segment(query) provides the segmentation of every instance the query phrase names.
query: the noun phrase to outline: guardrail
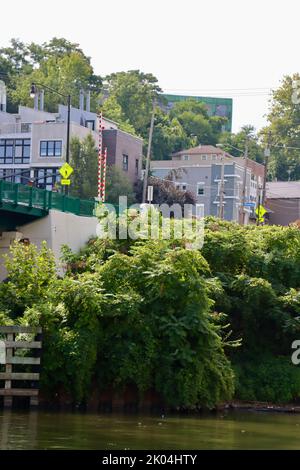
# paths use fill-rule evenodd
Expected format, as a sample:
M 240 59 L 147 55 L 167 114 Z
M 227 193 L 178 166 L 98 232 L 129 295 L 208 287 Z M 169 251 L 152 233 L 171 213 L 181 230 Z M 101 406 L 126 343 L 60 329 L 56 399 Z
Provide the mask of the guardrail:
M 82 216 L 91 217 L 94 215 L 95 205 L 96 203 L 92 200 L 84 200 L 74 197 L 65 195 L 61 193 L 49 191 L 25 185 L 18 183 L 14 183 L 3 180 L 0 180 L 0 208 L 1 210 L 1 205 L 9 203 L 15 206 L 16 210 L 19 206 L 38 209 L 47 212 L 52 209 L 55 209 L 63 212 L 67 212 Z

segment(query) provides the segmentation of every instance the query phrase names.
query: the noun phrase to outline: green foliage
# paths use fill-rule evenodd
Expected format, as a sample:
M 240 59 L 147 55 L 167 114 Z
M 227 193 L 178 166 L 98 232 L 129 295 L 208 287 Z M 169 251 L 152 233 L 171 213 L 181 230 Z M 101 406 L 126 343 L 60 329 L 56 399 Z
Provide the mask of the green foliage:
M 300 116 L 300 112 L 299 105 L 293 103 L 293 94 L 296 94 L 296 99 L 298 91 L 293 88 L 293 83 L 299 81 L 300 75 L 297 73 L 290 76 L 285 76 L 282 81 L 280 87 L 273 92 L 268 118 L 269 124 L 266 128 L 262 130 L 261 135 L 265 142 L 269 139 L 268 134 L 270 133 L 272 148 L 269 169 L 269 176 L 271 179 L 286 180 L 299 180 L 300 176 L 300 163 L 299 156 L 300 138 L 299 128 Z M 286 148 L 287 147 L 296 147 L 296 149 Z
M 135 136 L 136 134 L 135 128 L 130 123 L 128 119 L 124 114 L 121 106 L 118 102 L 116 96 L 110 95 L 104 102 L 101 108 L 102 113 L 105 117 L 114 121 L 117 123 L 119 128 L 124 131 Z
M 125 173 L 119 168 L 114 165 L 107 165 L 106 190 L 106 201 L 112 204 L 119 204 L 119 196 L 127 196 L 127 201 L 128 205 L 134 204 L 135 200 L 135 196 L 133 190 L 132 184 Z
M 92 92 L 91 106 L 95 111 L 97 106 L 97 96 L 100 91 L 102 84 L 100 77 L 95 75 L 90 62 L 90 58 L 86 56 L 80 48 L 78 44 L 74 44 L 63 38 L 53 38 L 47 43 L 41 45 L 33 43 L 26 44 L 16 39 L 12 39 L 9 47 L 0 49 L 0 71 L 9 75 L 5 79 L 8 86 L 9 107 L 9 111 L 17 112 L 17 108 L 19 104 L 28 105 L 32 105 L 32 100 L 29 96 L 30 86 L 32 82 L 40 83 L 50 87 L 65 95 L 71 94 L 73 98 L 72 104 L 77 106 L 79 98 L 79 88 L 89 88 Z M 61 97 L 52 93 L 45 93 L 45 106 L 48 111 L 57 112 L 57 106 L 61 101 Z
M 84 199 L 94 198 L 97 194 L 97 176 L 98 154 L 95 144 L 95 142 L 91 134 L 88 134 L 86 138 L 82 141 L 77 137 L 73 137 L 70 142 L 71 164 L 74 169 L 72 176 L 71 195 Z
M 56 277 L 56 268 L 53 253 L 47 248 L 46 243 L 43 243 L 39 251 L 34 244 L 26 245 L 22 243 L 16 242 L 10 247 L 10 254 L 5 256 L 5 265 L 8 272 L 8 282 L 0 284 L 0 311 L 2 306 L 4 310 L 11 311 L 14 317 L 23 312 L 26 307 L 42 300 L 45 296 L 49 287 Z
M 161 91 L 157 83 L 157 79 L 150 73 L 144 73 L 138 70 L 132 70 L 127 72 L 119 72 L 111 74 L 105 78 L 105 89 L 106 91 L 120 107 L 122 111 L 123 120 L 128 121 L 134 128 L 137 133 L 145 138 L 147 137 L 147 129 L 150 124 L 151 113 L 152 109 L 152 99 Z
M 223 145 L 224 150 L 230 154 L 236 157 L 240 157 L 244 155 L 246 146 L 246 141 L 248 146 L 248 158 L 255 161 L 259 163 L 264 163 L 264 150 L 259 138 L 255 132 L 255 128 L 251 125 L 242 127 L 241 131 L 235 134 L 231 133 L 225 132 L 220 135 L 219 143 Z
M 256 356 L 247 362 L 241 363 L 234 368 L 236 375 L 236 395 L 239 399 L 249 401 L 268 401 L 274 403 L 288 403 L 297 400 L 299 396 L 300 386 L 300 369 L 294 366 L 291 362 L 289 357 L 274 357 L 267 354 L 261 356 Z
M 213 407 L 216 403 L 232 398 L 236 386 L 235 397 L 247 400 L 267 400 L 277 402 L 295 400 L 300 396 L 298 367 L 291 365 L 291 344 L 300 334 L 300 289 L 299 252 L 300 232 L 297 227 L 245 227 L 211 218 L 206 219 L 205 241 L 201 251 L 186 250 L 184 240 L 143 239 L 131 240 L 92 239 L 77 255 L 64 246 L 62 257 L 67 271 L 63 280 L 57 277 L 52 253 L 43 245 L 39 251 L 35 246 L 15 243 L 7 260 L 8 280 L 0 285 L 0 320 L 2 324 L 16 323 L 42 326 L 44 334 L 42 385 L 44 390 L 51 394 L 62 388 L 69 391 L 75 401 L 80 402 L 88 398 L 92 383 L 98 382 L 100 387 L 122 389 L 130 384 L 136 386 L 140 393 L 153 388 L 160 393 L 167 405 L 180 408 Z M 129 212 L 120 220 L 127 223 L 137 217 Z

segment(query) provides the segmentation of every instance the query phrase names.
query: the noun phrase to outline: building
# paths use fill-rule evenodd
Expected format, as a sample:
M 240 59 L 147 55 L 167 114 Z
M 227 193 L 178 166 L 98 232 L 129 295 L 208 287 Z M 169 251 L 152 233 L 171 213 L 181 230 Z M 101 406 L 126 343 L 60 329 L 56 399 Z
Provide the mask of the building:
M 254 216 L 254 211 L 258 201 L 259 189 L 263 184 L 264 166 L 247 159 L 234 157 L 220 149 L 209 145 L 200 146 L 172 154 L 172 160 L 152 161 L 151 166 L 151 172 L 154 177 L 172 179 L 175 185 L 182 190 L 191 192 L 196 196 L 197 204 L 202 204 L 204 209 L 204 215 L 218 216 L 220 210 L 221 196 L 222 170 L 224 165 L 224 190 L 223 194 L 224 208 L 224 219 L 240 222 L 243 217 L 245 223 L 249 222 L 250 218 Z M 242 212 L 243 202 L 247 204 Z M 244 192 L 244 181 L 245 183 L 245 195 Z
M 180 95 L 164 94 L 163 96 L 167 101 L 167 105 L 166 110 L 171 110 L 175 103 L 187 100 L 188 99 L 193 99 L 200 102 L 204 103 L 206 107 L 209 116 L 215 116 L 226 117 L 227 121 L 224 127 L 224 131 L 232 132 L 232 122 L 233 102 L 232 98 L 205 97 L 195 96 Z
M 32 178 L 41 187 L 51 190 L 60 180 L 59 169 L 65 161 L 66 151 L 67 123 L 67 106 L 60 105 L 57 113 L 49 113 L 44 110 L 44 98 L 43 93 L 38 93 L 35 99 L 34 108 L 19 106 L 18 114 L 8 114 L 3 103 L 0 113 L 0 178 L 25 184 Z M 118 165 L 133 184 L 141 172 L 143 140 L 121 131 L 116 123 L 104 117 L 103 124 L 103 146 L 108 148 L 108 164 Z M 89 111 L 89 95 L 87 95 L 86 108 L 84 110 L 84 97 L 81 92 L 79 108 L 71 107 L 70 138 L 74 136 L 84 139 L 88 134 L 92 134 L 96 144 L 98 141 L 98 128 L 97 115 Z
M 281 225 L 285 226 L 300 219 L 300 181 L 286 181 L 284 182 L 268 182 L 266 186 L 266 200 L 265 205 L 268 211 L 269 224 Z

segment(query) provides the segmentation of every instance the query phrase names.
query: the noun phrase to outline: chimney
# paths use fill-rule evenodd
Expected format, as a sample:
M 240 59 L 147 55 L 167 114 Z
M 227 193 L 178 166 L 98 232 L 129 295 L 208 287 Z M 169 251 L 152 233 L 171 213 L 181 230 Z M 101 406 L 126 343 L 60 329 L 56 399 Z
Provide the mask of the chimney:
M 34 98 L 34 110 L 38 110 L 39 108 L 39 93 L 35 93 Z
M 39 95 L 40 101 L 40 110 L 43 111 L 44 111 L 44 90 L 41 90 Z
M 91 94 L 89 90 L 86 94 L 86 111 L 90 112 L 90 102 Z
M 2 81 L 0 81 L 0 111 L 5 112 L 6 112 L 6 87 L 4 82 Z
M 84 109 L 84 92 L 81 88 L 80 92 L 79 101 L 79 107 L 82 112 Z

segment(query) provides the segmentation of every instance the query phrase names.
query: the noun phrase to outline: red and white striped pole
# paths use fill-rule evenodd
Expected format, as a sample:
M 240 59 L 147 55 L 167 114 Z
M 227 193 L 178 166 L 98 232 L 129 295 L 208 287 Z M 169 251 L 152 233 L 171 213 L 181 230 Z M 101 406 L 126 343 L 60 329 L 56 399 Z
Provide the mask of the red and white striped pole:
M 102 135 L 103 127 L 103 118 L 102 111 L 98 117 L 99 128 L 98 129 L 98 138 L 99 136 L 98 145 L 98 198 L 100 202 L 102 199 L 102 158 L 103 138 L 103 133 Z
M 103 204 L 105 202 L 106 184 L 106 177 L 107 159 L 107 148 L 105 148 L 104 151 L 102 165 L 103 170 L 102 185 L 102 200 Z

